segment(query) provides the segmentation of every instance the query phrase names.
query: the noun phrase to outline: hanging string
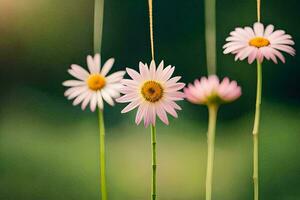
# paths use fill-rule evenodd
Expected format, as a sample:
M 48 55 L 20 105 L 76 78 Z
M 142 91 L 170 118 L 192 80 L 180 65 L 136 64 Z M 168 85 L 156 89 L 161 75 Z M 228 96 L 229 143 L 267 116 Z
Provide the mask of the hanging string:
M 150 32 L 150 36 L 151 50 L 152 60 L 154 60 L 154 46 L 153 31 L 153 2 L 152 0 L 148 0 L 149 12 L 149 20 Z
M 257 21 L 260 22 L 261 16 L 261 0 L 257 0 Z

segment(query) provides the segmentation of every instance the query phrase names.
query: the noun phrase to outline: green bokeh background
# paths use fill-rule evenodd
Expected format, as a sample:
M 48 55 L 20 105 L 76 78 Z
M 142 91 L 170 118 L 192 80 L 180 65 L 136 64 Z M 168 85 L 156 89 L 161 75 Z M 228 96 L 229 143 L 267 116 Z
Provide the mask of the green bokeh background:
M 97 115 L 88 111 L 83 112 L 64 98 L 62 81 L 70 78 L 66 71 L 71 63 L 77 63 L 85 67 L 85 57 L 93 51 L 93 0 L 0 0 L 0 86 L 1 90 L 0 107 L 0 200 L 66 200 L 99 199 L 98 140 Z M 256 67 L 245 62 L 234 62 L 233 56 L 222 55 L 222 46 L 228 33 L 237 26 L 251 25 L 256 19 L 256 0 L 217 0 L 217 29 L 218 73 L 220 77 L 228 76 L 237 80 L 243 89 L 243 96 L 233 104 L 223 106 L 219 112 L 217 132 L 213 198 L 224 200 L 252 200 L 252 139 L 251 130 L 253 122 L 256 82 Z M 286 56 L 287 60 L 286 64 L 275 64 L 266 61 L 263 66 L 263 92 L 262 121 L 260 139 L 260 183 L 261 200 L 300 200 L 300 161 L 299 157 L 300 135 L 300 83 L 299 56 L 294 57 Z M 171 119 L 170 126 L 158 125 L 158 190 L 159 200 L 191 200 L 204 199 L 204 190 L 206 159 L 206 138 L 207 114 L 206 108 L 181 102 L 183 109 L 179 114 L 179 119 Z M 112 108 L 106 105 L 105 111 L 107 134 L 107 166 L 109 195 L 112 200 L 128 199 L 133 200 L 149 199 L 151 166 L 150 155 L 150 131 L 134 124 L 134 112 L 122 115 L 120 111 L 124 105 L 118 105 Z M 183 82 L 190 82 L 202 75 L 206 75 L 204 35 L 204 19 L 203 0 L 154 1 L 154 35 L 157 61 L 164 60 L 166 64 L 176 65 L 176 75 L 183 75 Z M 128 66 L 137 69 L 138 61 L 149 62 L 150 58 L 147 0 L 106 0 L 105 8 L 102 56 L 104 60 L 114 56 L 116 60 L 114 71 Z M 283 1 L 277 0 L 262 0 L 262 21 L 266 24 L 271 23 L 291 34 L 296 42 L 296 50 L 300 39 L 298 22 L 300 3 L 296 0 Z

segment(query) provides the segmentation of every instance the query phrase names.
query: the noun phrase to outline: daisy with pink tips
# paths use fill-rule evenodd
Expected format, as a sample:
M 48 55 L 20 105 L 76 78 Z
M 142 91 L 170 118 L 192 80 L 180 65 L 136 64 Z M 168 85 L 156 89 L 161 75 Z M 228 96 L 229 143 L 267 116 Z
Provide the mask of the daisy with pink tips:
M 104 101 L 113 107 L 114 103 L 114 99 L 120 96 L 120 91 L 119 91 L 122 86 L 120 82 L 125 74 L 125 71 L 120 71 L 107 75 L 111 69 L 114 63 L 114 59 L 112 58 L 108 59 L 104 64 L 102 69 L 100 63 L 100 54 L 96 54 L 93 58 L 91 55 L 87 56 L 87 63 L 89 71 L 86 70 L 80 66 L 75 64 L 71 64 L 71 69 L 68 70 L 69 74 L 78 79 L 79 80 L 68 80 L 62 83 L 64 86 L 69 87 L 64 94 L 69 100 L 74 99 L 73 104 L 75 106 L 81 103 L 82 111 L 86 108 L 89 103 L 90 109 L 93 113 L 97 107 L 102 110 L 104 106 Z
M 195 104 L 201 104 L 205 105 L 216 104 L 228 103 L 233 101 L 240 97 L 241 95 L 241 87 L 237 85 L 237 81 L 231 81 L 226 77 L 220 82 L 219 78 L 215 75 L 212 75 L 208 77 L 209 78 L 204 77 L 195 80 L 193 84 L 189 84 L 187 88 L 184 88 L 185 98 L 186 96 L 187 100 Z
M 117 99 L 117 102 L 124 103 L 129 103 L 122 111 L 122 113 L 126 113 L 138 107 L 135 121 L 138 125 L 144 118 L 144 124 L 146 128 L 149 124 L 155 126 L 156 122 L 156 117 L 157 115 L 164 124 L 169 124 L 167 113 L 171 115 L 176 118 L 178 117 L 176 110 L 181 110 L 180 106 L 174 101 L 179 101 L 184 99 L 184 93 L 180 91 L 185 85 L 184 83 L 178 82 L 182 77 L 178 76 L 171 78 L 175 68 L 170 65 L 164 68 L 164 64 L 163 60 L 156 69 L 156 63 L 152 60 L 149 67 L 141 62 L 139 64 L 139 72 L 132 69 L 128 68 L 126 70 L 128 74 L 132 79 L 124 79 L 120 82 L 125 86 L 120 90 L 124 95 Z
M 203 77 L 194 81 L 194 84 L 189 84 L 184 90 L 185 96 L 188 101 L 195 104 L 206 105 L 208 109 L 209 116 L 207 136 L 207 148 L 208 146 L 207 155 L 207 161 L 206 184 L 206 195 L 205 200 L 212 200 L 213 173 L 214 165 L 214 155 L 215 137 L 217 117 L 218 110 L 220 105 L 224 103 L 228 103 L 235 100 L 241 96 L 241 87 L 237 85 L 237 81 L 231 81 L 226 76 L 221 82 L 216 75 L 211 75 L 207 77 Z
M 287 34 L 282 30 L 274 30 L 274 26 L 270 24 L 265 28 L 263 24 L 259 22 L 253 24 L 253 28 L 249 27 L 240 28 L 240 26 L 231 32 L 229 37 L 225 39 L 228 43 L 223 46 L 224 50 L 223 54 L 229 54 L 227 53 L 235 54 L 235 60 L 243 60 L 247 58 L 250 65 L 256 58 L 261 64 L 265 58 L 272 61 L 277 64 L 277 57 L 285 64 L 285 59 L 282 53 L 283 52 L 287 53 L 293 56 L 295 55 L 295 49 L 293 48 L 294 42 L 291 36 Z

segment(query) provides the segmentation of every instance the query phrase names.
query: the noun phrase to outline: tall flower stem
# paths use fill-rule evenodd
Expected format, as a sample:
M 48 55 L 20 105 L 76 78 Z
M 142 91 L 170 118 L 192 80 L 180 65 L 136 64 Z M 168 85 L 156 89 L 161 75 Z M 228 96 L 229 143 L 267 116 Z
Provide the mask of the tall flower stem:
M 212 74 L 216 74 L 216 0 L 205 0 L 205 31 L 206 51 L 206 58 L 208 74 L 210 75 Z
M 152 153 L 152 177 L 151 194 L 151 199 L 154 200 L 155 200 L 157 195 L 156 192 L 156 170 L 157 166 L 156 159 L 156 127 L 152 125 L 151 128 L 151 137 Z
M 99 120 L 99 131 L 100 135 L 99 140 L 100 147 L 99 151 L 100 161 L 100 178 L 101 196 L 101 200 L 107 200 L 106 180 L 106 175 L 105 171 L 106 167 L 105 152 L 105 130 L 104 121 L 103 112 L 100 108 L 98 112 Z
M 212 196 L 212 185 L 214 160 L 214 156 L 215 136 L 216 124 L 217 116 L 218 106 L 214 104 L 215 105 L 208 105 L 209 115 L 209 120 L 207 136 L 208 154 L 207 161 L 207 165 L 206 184 L 206 200 L 211 200 Z
M 100 108 L 98 111 L 99 127 L 99 145 L 100 173 L 100 184 L 101 200 L 107 200 L 106 178 L 106 174 L 105 172 L 106 168 L 105 151 L 105 132 L 104 119 L 103 112 Z M 94 53 L 101 53 L 102 37 L 103 24 L 104 6 L 104 0 L 95 0 L 94 13 Z
M 259 134 L 260 118 L 261 97 L 262 95 L 262 65 L 258 59 L 257 61 L 257 85 L 256 102 L 255 117 L 254 121 L 253 134 L 253 176 L 254 196 L 254 200 L 258 200 L 259 198 L 259 147 L 259 137 L 258 132 Z M 257 0 L 257 21 L 260 22 L 261 18 L 261 0 Z
M 157 166 L 156 159 L 156 127 L 153 125 L 151 125 L 151 136 L 152 154 L 152 174 L 151 193 L 151 198 L 152 200 L 156 200 L 157 195 L 156 191 L 157 187 L 156 178 L 157 178 L 156 173 Z M 148 0 L 149 16 L 149 25 L 150 39 L 151 55 L 153 61 L 154 59 L 154 45 L 153 26 L 153 2 L 152 0 Z
M 262 65 L 257 59 L 257 85 L 256 104 L 255 117 L 253 131 L 253 173 L 254 193 L 254 199 L 257 200 L 259 199 L 259 180 L 258 167 L 259 163 L 258 160 L 259 156 L 258 151 L 258 142 L 259 138 L 258 137 L 260 121 L 260 108 L 261 104 L 262 86 Z

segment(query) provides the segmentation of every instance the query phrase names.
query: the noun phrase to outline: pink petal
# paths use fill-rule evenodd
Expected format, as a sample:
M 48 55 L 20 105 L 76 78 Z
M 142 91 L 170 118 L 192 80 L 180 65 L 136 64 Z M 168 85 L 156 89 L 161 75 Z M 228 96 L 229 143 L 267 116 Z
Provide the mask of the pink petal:
M 120 103 L 125 103 L 133 101 L 138 99 L 140 97 L 135 93 L 129 93 L 131 94 L 126 94 L 116 99 L 117 102 Z
M 270 25 L 267 26 L 264 33 L 264 37 L 267 38 L 271 35 L 270 34 L 274 31 L 274 26 L 270 24 Z
M 150 79 L 150 75 L 149 70 L 147 64 L 143 64 L 142 62 L 139 62 L 139 68 L 142 79 L 146 80 L 144 79 Z
M 126 68 L 126 70 L 128 74 L 132 79 L 137 81 L 141 80 L 141 75 L 136 71 L 132 69 L 128 68 Z
M 248 58 L 248 62 L 249 64 L 253 63 L 253 62 L 256 58 L 257 57 L 258 49 L 256 48 L 255 47 L 249 55 Z
M 159 117 L 161 121 L 167 125 L 169 124 L 168 118 L 165 110 L 164 110 L 162 105 L 158 104 L 156 108 L 156 113 L 158 117 Z
M 152 79 L 153 80 L 156 74 L 156 67 L 155 62 L 153 59 L 150 64 L 150 79 Z
M 135 121 L 137 125 L 140 124 L 141 121 L 145 115 L 145 111 L 147 107 L 143 104 L 141 104 L 138 108 L 136 116 Z
M 141 102 L 138 98 L 138 100 L 135 100 L 128 104 L 121 112 L 122 113 L 126 113 L 134 109 L 138 106 L 139 106 Z
M 264 27 L 262 23 L 258 22 L 257 21 L 254 25 L 254 31 L 256 36 L 261 37 L 263 36 L 264 32 Z
M 171 69 L 164 73 L 164 74 L 161 79 L 161 81 L 162 81 L 166 82 L 172 75 L 175 69 L 175 67 L 171 67 Z

